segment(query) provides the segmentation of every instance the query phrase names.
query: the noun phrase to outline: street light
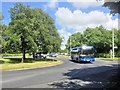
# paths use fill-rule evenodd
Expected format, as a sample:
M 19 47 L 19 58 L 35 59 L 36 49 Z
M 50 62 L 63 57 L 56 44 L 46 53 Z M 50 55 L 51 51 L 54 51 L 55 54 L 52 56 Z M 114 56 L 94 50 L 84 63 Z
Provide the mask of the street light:
M 69 34 L 69 38 L 70 40 L 69 45 L 70 43 L 70 50 L 69 48 L 70 57 L 71 55 L 70 51 L 71 53 L 71 34 Z
M 112 57 L 114 60 L 114 28 L 112 31 L 112 45 L 113 57 Z
M 69 36 L 70 40 L 70 51 L 68 51 L 71 52 L 71 41 L 71 36 Z M 70 53 L 70 57 L 71 55 L 71 53 Z
M 113 30 L 112 31 L 112 57 L 114 60 L 114 55 L 115 57 L 114 52 L 114 31 L 113 24 L 113 20 L 111 24 L 113 25 L 111 25 Z M 111 19 L 113 15 L 112 14 L 108 14 L 111 15 Z

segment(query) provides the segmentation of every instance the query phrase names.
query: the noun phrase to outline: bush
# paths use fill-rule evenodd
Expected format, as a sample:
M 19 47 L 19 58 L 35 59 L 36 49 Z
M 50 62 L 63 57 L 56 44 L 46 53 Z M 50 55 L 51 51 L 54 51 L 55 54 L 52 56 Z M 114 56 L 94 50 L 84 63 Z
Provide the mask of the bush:
M 115 53 L 116 58 L 117 57 L 120 57 L 120 51 L 119 51 Z
M 110 54 L 108 53 L 97 53 L 96 52 L 95 57 L 99 58 L 98 57 L 106 58 L 110 58 Z

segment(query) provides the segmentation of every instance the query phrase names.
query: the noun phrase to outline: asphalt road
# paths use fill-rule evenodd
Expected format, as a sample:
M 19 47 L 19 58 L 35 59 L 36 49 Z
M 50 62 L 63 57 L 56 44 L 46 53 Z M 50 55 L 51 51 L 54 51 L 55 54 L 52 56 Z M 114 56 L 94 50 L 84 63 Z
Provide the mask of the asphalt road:
M 56 66 L 41 68 L 25 70 L 11 71 L 3 71 L 2 74 L 2 88 L 52 88 L 63 87 L 67 88 L 82 87 L 102 87 L 109 83 L 109 80 L 116 74 L 118 67 L 118 62 L 116 61 L 106 61 L 98 59 L 93 63 L 78 63 L 70 61 L 68 58 L 58 58 L 58 59 L 63 61 L 63 64 L 58 65 Z

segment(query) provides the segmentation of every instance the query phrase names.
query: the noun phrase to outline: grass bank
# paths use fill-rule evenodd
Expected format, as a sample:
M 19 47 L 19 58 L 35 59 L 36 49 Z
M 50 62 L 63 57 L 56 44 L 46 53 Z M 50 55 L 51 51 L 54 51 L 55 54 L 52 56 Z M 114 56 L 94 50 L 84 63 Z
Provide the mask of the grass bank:
M 16 54 L 14 54 L 4 53 L 0 55 L 3 56 L 22 56 L 22 53 Z M 28 54 L 27 53 L 27 55 L 28 55 Z
M 111 58 L 100 58 L 103 60 L 109 60 L 116 61 L 120 61 L 120 58 L 113 58 L 115 59 Z
M 33 68 L 37 68 L 44 67 L 53 66 L 61 63 L 63 62 L 59 60 L 47 59 L 36 59 L 34 60 L 31 58 L 26 59 L 24 63 L 20 63 L 21 59 L 22 58 L 1 58 L 0 61 L 0 70 L 13 70 L 20 69 Z
M 70 58 L 70 56 L 63 55 L 59 55 L 60 58 Z

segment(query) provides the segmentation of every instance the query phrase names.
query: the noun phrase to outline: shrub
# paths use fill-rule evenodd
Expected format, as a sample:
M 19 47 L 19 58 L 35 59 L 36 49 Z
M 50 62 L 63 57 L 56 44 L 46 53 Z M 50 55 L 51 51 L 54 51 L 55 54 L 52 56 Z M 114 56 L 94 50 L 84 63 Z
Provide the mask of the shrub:
M 110 58 L 110 54 L 108 53 L 97 53 L 96 55 L 95 53 L 95 57 L 99 58 L 98 57 L 106 58 Z

